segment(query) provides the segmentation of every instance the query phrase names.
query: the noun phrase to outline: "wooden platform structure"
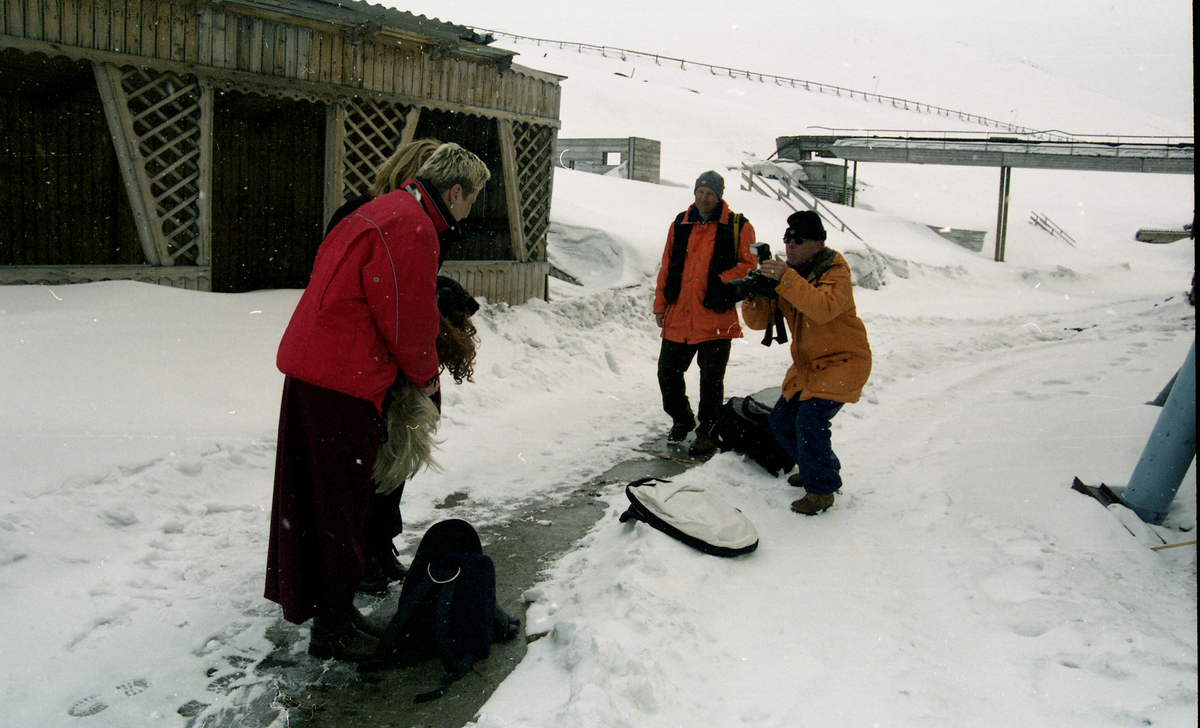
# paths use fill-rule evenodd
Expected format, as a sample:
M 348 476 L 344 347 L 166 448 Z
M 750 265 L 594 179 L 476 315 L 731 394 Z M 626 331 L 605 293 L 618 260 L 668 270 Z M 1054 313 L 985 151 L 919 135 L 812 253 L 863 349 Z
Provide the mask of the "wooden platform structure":
M 995 260 L 1003 262 L 1012 168 L 1019 168 L 1181 174 L 1194 174 L 1194 137 L 1148 137 L 1044 135 L 1025 135 L 949 132 L 939 135 L 903 131 L 831 130 L 829 134 L 777 137 L 777 157 L 801 160 L 814 156 L 836 158 L 854 162 L 856 178 L 858 162 L 866 162 L 1000 167 L 1001 172 Z
M 555 160 L 556 166 L 599 174 L 607 174 L 616 169 L 621 169 L 623 178 L 659 184 L 661 165 L 661 143 L 657 140 L 635 137 L 622 138 L 582 138 L 558 139 Z
M 1184 229 L 1173 230 L 1169 229 L 1139 229 L 1135 235 L 1136 241 L 1157 244 L 1167 244 L 1191 237 L 1188 231 Z
M 344 199 L 367 192 L 376 167 L 401 143 L 426 136 L 460 143 L 480 156 L 494 173 L 464 224 L 465 240 L 454 248 L 443 271 L 488 300 L 515 303 L 546 295 L 546 245 L 562 77 L 514 65 L 512 52 L 497 49 L 469 28 L 353 0 L 0 0 L 0 179 L 0 283 L 65 283 L 123 278 L 222 292 L 305 286 L 327 219 Z

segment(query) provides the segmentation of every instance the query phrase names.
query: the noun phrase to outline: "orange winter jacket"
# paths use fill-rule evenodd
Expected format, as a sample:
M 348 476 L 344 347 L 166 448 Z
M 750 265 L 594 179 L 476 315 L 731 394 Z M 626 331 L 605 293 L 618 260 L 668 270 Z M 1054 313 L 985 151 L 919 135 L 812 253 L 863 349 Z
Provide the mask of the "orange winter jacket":
M 664 295 L 675 242 L 675 223 L 669 230 L 658 277 L 653 308 L 654 314 L 666 314 L 661 334 L 662 338 L 678 343 L 695 344 L 713 340 L 741 338 L 742 332 L 735 307 L 718 310 L 706 308 L 704 304 L 717 234 L 718 224 L 731 225 L 733 214 L 726 202 L 722 199 L 720 213 L 715 220 L 700 223 L 693 204 L 686 210 L 678 224 L 690 226 L 678 297 L 673 303 Z M 758 264 L 749 247 L 755 243 L 755 232 L 749 222 L 744 222 L 739 231 L 733 267 L 719 273 L 721 283 L 744 278 Z
M 849 265 L 840 253 L 836 253 L 828 270 L 812 283 L 794 269 L 788 269 L 775 289 L 779 296 L 777 302 L 755 297 L 747 299 L 742 303 L 742 314 L 748 328 L 755 330 L 765 330 L 777 307 L 781 310 L 792 335 L 790 352 L 793 362 L 786 374 L 783 384 L 783 396 L 790 400 L 799 392 L 800 400 L 815 398 L 847 403 L 857 402 L 871 371 L 872 359 L 865 326 L 856 313 Z

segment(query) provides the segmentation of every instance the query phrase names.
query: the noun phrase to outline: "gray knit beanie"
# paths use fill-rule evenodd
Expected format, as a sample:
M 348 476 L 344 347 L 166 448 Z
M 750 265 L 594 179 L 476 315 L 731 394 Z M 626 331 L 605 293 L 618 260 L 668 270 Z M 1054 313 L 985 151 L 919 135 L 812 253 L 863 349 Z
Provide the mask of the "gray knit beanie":
M 715 171 L 709 170 L 699 176 L 694 186 L 694 191 L 700 187 L 707 187 L 717 194 L 718 197 L 723 197 L 724 183 L 722 176 Z

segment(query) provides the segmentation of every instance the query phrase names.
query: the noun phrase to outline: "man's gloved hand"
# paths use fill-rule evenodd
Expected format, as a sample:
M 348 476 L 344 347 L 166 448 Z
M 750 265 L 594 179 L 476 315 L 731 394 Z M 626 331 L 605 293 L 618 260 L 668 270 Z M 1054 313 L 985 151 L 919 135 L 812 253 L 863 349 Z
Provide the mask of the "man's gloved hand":
M 735 296 L 735 300 L 739 301 L 749 297 L 756 297 L 771 300 L 777 298 L 776 287 L 778 282 L 763 275 L 758 271 L 753 271 L 744 279 L 730 281 L 729 285 Z

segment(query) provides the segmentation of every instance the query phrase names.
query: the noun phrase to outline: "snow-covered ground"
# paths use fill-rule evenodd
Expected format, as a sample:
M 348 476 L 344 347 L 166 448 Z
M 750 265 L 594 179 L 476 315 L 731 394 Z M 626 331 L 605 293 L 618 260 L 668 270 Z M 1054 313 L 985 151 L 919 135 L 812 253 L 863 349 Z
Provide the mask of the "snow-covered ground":
M 612 487 L 606 517 L 528 593 L 527 631 L 543 636 L 483 709 L 477 725 L 489 728 L 708 726 L 1195 726 L 1197 718 L 1196 547 L 1152 548 L 1195 539 L 1196 469 L 1190 470 L 1163 528 L 1071 491 L 1073 480 L 1125 484 L 1161 411 L 1148 405 L 1177 370 L 1195 337 L 1195 312 L 1185 299 L 1195 267 L 1193 241 L 1151 246 L 1133 241 L 1137 228 L 1176 228 L 1193 217 L 1195 180 L 1189 177 L 1014 170 L 1006 263 L 992 262 L 998 170 L 860 164 L 858 207 L 834 209 L 856 235 L 831 229 L 830 244 L 884 284 L 855 291 L 876 359 L 863 399 L 837 416 L 834 438 L 847 484 L 831 512 L 805 519 L 787 508 L 799 493 L 737 454 L 725 453 L 681 476 L 739 507 L 759 529 L 762 545 L 749 557 L 707 557 L 643 525 L 620 524 L 624 490 Z M 245 705 L 272 688 L 247 668 L 267 654 L 279 610 L 261 597 L 280 385 L 273 354 L 299 291 L 219 295 L 118 282 L 75 286 L 0 288 L 0 638 L 3 726 L 176 726 Z M 661 186 L 559 170 L 555 177 L 550 256 L 583 286 L 553 280 L 551 302 L 486 306 L 477 317 L 482 341 L 475 383 L 446 386 L 441 473 L 422 472 L 405 491 L 403 549 L 412 549 L 429 522 L 451 515 L 493 524 L 600 474 L 666 427 L 654 374 L 659 341 L 649 305 L 668 222 L 689 203 L 694 177 L 710 167 L 726 173 L 728 201 L 776 248 L 790 207 L 740 188 L 733 167 L 770 156 L 776 139 L 811 127 L 983 130 L 956 120 L 692 69 L 505 39 L 524 65 L 564 74 L 561 136 L 643 136 L 663 141 Z M 576 19 L 567 38 L 861 88 L 1010 121 L 1017 104 L 1021 125 L 1089 133 L 1192 134 L 1191 119 L 1164 118 L 965 44 L 910 37 L 874 17 L 874 35 L 831 13 L 819 30 L 779 33 L 750 16 L 740 26 L 737 59 L 705 29 L 689 43 L 673 12 L 651 11 L 638 34 L 610 42 Z M 734 345 L 726 393 L 741 396 L 780 383 L 789 355 L 750 336 Z M 521 12 L 489 4 L 416 2 L 409 9 L 456 22 L 545 37 L 546 27 L 523 32 Z M 974 253 L 936 235 L 927 225 L 990 231 L 983 252 Z M 1028 223 L 1032 211 L 1049 216 L 1075 239 L 1075 247 Z

